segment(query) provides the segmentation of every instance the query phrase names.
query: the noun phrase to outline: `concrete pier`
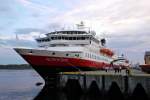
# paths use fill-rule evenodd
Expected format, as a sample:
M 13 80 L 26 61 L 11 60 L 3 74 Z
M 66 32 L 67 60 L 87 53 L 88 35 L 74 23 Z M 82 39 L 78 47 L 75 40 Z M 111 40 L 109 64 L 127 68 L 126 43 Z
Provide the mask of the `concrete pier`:
M 74 92 L 71 94 L 75 94 L 80 92 L 88 94 L 90 94 L 86 96 L 94 95 L 96 95 L 92 97 L 100 96 L 103 98 L 109 97 L 107 99 L 119 100 L 132 98 L 138 100 L 148 100 L 149 97 L 150 99 L 150 75 L 140 72 L 138 74 L 138 71 L 135 72 L 134 70 L 129 74 L 126 73 L 124 69 L 122 72 L 118 73 L 114 73 L 114 71 L 106 71 L 108 72 L 102 71 L 84 72 L 70 72 L 62 73 L 60 76 L 60 81 L 59 83 L 61 88 L 67 88 L 67 91 L 72 92 Z M 75 86 L 74 88 L 72 87 Z M 78 89 L 80 90 L 77 90 Z
M 150 75 L 148 74 L 143 73 L 139 71 L 140 72 L 133 70 L 132 70 L 130 74 L 126 73 L 126 72 L 124 69 L 122 72 L 116 73 L 114 71 L 110 70 L 110 71 L 99 71 L 79 72 L 66 72 L 58 74 L 55 76 L 56 80 L 51 81 L 47 82 L 45 87 L 47 88 L 54 93 L 54 90 L 55 90 L 56 94 L 60 97 L 60 90 L 61 92 L 61 96 L 62 96 L 60 100 L 149 100 L 150 98 Z M 50 88 L 51 86 L 52 88 L 52 82 L 54 82 L 53 86 L 55 89 L 51 89 Z M 61 99 L 65 97 L 67 99 Z M 45 99 L 43 100 L 47 100 L 49 99 Z M 58 92 L 59 90 L 59 94 Z M 63 93 L 63 97 L 62 95 Z

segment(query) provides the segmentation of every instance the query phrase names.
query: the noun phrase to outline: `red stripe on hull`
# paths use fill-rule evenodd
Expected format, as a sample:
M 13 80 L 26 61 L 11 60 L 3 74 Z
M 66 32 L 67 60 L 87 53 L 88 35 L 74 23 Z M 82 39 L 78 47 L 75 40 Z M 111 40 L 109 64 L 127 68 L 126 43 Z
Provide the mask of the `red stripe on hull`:
M 86 67 L 100 69 L 105 68 L 103 67 L 108 66 L 110 65 L 103 62 L 99 62 L 82 59 L 76 58 L 71 58 L 55 57 L 40 56 L 34 55 L 22 55 L 25 60 L 30 64 L 34 66 L 47 66 L 52 68 L 59 67 L 68 67 L 66 66 L 71 67 L 71 66 L 74 67 Z

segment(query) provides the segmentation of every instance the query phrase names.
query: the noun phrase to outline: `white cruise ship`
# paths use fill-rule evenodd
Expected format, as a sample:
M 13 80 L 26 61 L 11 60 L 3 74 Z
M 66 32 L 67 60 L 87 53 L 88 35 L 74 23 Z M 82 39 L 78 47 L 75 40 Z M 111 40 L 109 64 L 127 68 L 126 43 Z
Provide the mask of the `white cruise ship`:
M 50 74 L 50 73 L 54 73 L 66 71 L 79 71 L 96 70 L 103 69 L 106 67 L 112 67 L 112 62 L 117 59 L 117 57 L 111 49 L 106 48 L 105 43 L 105 39 L 103 39 L 99 40 L 95 35 L 97 34 L 93 31 L 89 30 L 85 30 L 85 27 L 82 21 L 81 24 L 77 25 L 77 29 L 67 30 L 59 30 L 51 32 L 46 34 L 46 36 L 41 38 L 37 38 L 36 40 L 38 44 L 38 48 L 31 49 L 29 48 L 15 48 L 16 52 L 20 54 L 40 75 L 44 78 Z M 113 66 L 120 66 L 120 61 L 119 63 L 115 62 Z M 126 64 L 126 62 L 121 62 L 122 66 Z

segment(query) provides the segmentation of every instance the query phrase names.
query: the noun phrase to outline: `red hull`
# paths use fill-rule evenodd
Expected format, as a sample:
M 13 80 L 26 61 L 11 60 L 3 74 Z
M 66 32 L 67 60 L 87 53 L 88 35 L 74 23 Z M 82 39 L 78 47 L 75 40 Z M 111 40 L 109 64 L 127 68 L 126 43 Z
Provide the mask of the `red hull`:
M 47 76 L 48 77 L 53 73 L 57 73 L 67 71 L 81 71 L 79 70 L 86 71 L 100 69 L 102 69 L 107 66 L 108 66 L 110 65 L 102 62 L 99 62 L 93 61 L 77 58 L 73 58 L 53 57 L 44 56 L 30 55 L 20 55 L 38 72 L 43 78 L 43 79 L 47 80 Z
M 33 66 L 46 66 L 50 68 L 61 67 L 59 68 L 66 67 L 81 67 L 79 68 L 83 67 L 87 67 L 91 68 L 100 69 L 105 68 L 103 67 L 108 66 L 110 65 L 103 62 L 99 62 L 82 59 L 76 58 L 70 58 L 54 57 L 41 56 L 29 55 L 22 55 L 25 60 Z

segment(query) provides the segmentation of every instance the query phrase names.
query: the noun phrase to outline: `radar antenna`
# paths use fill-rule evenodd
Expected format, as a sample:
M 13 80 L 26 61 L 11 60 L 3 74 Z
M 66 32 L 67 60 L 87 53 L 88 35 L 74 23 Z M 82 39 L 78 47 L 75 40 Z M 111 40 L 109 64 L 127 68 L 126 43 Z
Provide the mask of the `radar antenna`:
M 81 20 L 80 24 L 76 24 L 78 29 L 84 29 L 84 22 L 82 21 Z
M 101 45 L 104 46 L 106 45 L 106 41 L 104 37 L 102 40 L 101 38 Z
M 112 38 L 107 34 L 105 33 L 107 32 L 103 32 L 100 36 L 101 36 L 101 40 L 99 41 L 101 41 L 101 45 L 104 46 L 106 46 L 106 38 Z

